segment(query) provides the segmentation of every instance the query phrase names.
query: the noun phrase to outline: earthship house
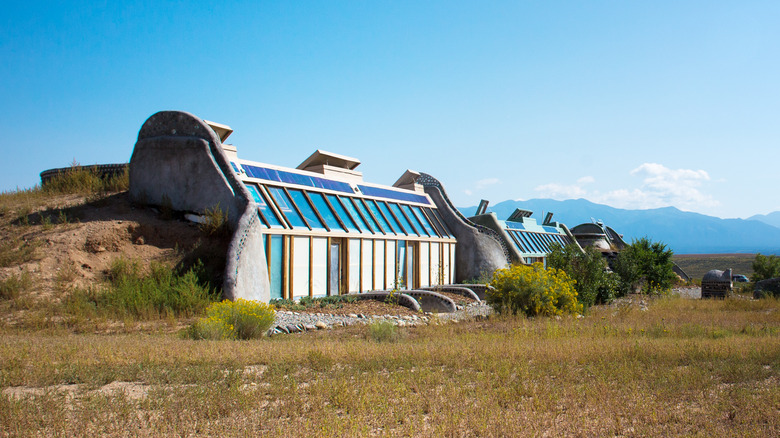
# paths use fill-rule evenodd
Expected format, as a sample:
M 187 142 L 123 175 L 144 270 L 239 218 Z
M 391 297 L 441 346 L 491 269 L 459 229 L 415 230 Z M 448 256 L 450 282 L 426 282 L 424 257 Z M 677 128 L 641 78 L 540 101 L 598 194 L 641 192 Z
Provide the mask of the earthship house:
M 547 214 L 542 224 L 538 224 L 535 218 L 530 217 L 534 213 L 528 210 L 516 209 L 506 220 L 500 220 L 494 212 L 486 212 L 488 201 L 482 200 L 474 217 L 469 217 L 469 221 L 484 226 L 493 230 L 499 235 L 504 246 L 508 252 L 512 263 L 518 264 L 528 264 L 540 262 L 546 265 L 546 259 L 551 250 L 551 245 L 555 243 L 564 246 L 571 244 L 579 246 L 573 235 L 564 224 L 552 221 L 552 213 Z
M 178 211 L 200 214 L 217 206 L 224 211 L 233 230 L 226 266 L 223 293 L 226 299 L 244 298 L 265 301 L 276 298 L 293 299 L 404 288 L 411 296 L 418 290 L 466 281 L 505 266 L 512 260 L 497 231 L 470 222 L 454 208 L 440 182 L 428 174 L 407 171 L 391 186 L 368 183 L 357 169 L 360 163 L 358 159 L 318 150 L 294 169 L 248 160 L 239 156 L 237 148 L 223 143 L 233 131 L 229 126 L 202 120 L 187 112 L 163 111 L 151 116 L 141 127 L 130 163 L 130 196 L 136 202 L 158 206 L 166 205 Z

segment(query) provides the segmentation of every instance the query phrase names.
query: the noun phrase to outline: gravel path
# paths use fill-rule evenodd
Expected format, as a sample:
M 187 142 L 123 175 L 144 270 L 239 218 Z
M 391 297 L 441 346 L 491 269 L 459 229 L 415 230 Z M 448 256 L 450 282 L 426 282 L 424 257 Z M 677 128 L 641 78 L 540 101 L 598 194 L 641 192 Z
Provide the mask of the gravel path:
M 458 311 L 451 313 L 440 313 L 436 314 L 426 313 L 418 315 L 393 315 L 389 314 L 381 315 L 345 314 L 311 313 L 288 311 L 281 310 L 277 311 L 274 326 L 268 332 L 269 337 L 281 334 L 298 333 L 308 331 L 329 329 L 357 324 L 369 324 L 376 321 L 388 321 L 400 327 L 422 325 L 428 324 L 433 320 L 452 322 L 492 314 L 492 309 L 484 301 L 463 306 L 458 306 Z

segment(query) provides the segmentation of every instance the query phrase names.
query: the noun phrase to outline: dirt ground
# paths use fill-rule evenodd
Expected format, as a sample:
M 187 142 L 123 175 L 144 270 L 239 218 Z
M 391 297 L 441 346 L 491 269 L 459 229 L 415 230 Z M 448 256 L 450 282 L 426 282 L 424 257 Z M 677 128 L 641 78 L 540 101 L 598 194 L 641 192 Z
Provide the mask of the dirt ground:
M 147 266 L 152 261 L 167 262 L 174 265 L 185 259 L 195 249 L 222 244 L 205 236 L 195 224 L 181 219 L 165 219 L 161 213 L 155 209 L 133 205 L 129 200 L 127 193 L 123 192 L 90 202 L 81 197 L 72 195 L 58 197 L 47 202 L 48 207 L 31 211 L 25 219 L 0 217 L 0 239 L 7 242 L 17 238 L 36 248 L 33 260 L 0 269 L 0 281 L 12 275 L 18 276 L 24 271 L 28 272 L 33 282 L 33 294 L 35 298 L 58 298 L 63 289 L 69 287 L 88 287 L 103 279 L 112 263 L 119 258 L 139 261 Z

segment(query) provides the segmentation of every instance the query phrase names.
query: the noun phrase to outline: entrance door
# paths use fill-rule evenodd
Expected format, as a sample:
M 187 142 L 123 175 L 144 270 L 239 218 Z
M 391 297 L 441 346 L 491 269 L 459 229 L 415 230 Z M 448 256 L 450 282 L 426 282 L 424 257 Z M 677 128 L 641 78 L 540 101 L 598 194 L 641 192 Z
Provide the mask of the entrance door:
M 332 240 L 330 246 L 330 253 L 328 267 L 328 296 L 340 295 L 341 291 L 342 277 L 341 252 L 341 242 L 336 240 Z

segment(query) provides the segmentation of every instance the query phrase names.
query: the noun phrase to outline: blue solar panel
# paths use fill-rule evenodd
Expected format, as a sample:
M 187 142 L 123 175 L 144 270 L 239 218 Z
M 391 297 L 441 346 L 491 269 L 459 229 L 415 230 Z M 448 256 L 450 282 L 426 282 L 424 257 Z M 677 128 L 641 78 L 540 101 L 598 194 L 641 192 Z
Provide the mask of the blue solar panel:
M 350 194 L 354 193 L 353 189 L 348 183 L 330 180 L 323 178 L 305 175 L 296 173 L 249 165 L 243 165 L 244 169 L 250 177 L 272 181 L 281 182 L 303 186 L 332 190 Z
M 560 234 L 560 230 L 554 227 L 548 226 L 543 226 L 543 229 L 549 233 Z
M 362 193 L 368 196 L 378 197 L 402 201 L 418 203 L 428 205 L 430 205 L 427 197 L 413 193 L 407 193 L 386 189 L 361 185 L 358 186 Z
M 523 224 L 518 222 L 506 221 L 506 227 L 512 229 L 526 230 Z

